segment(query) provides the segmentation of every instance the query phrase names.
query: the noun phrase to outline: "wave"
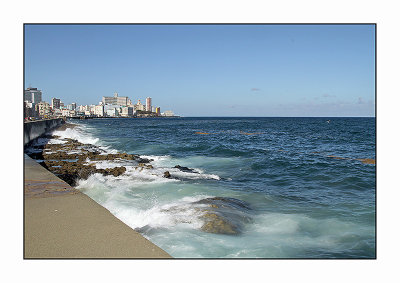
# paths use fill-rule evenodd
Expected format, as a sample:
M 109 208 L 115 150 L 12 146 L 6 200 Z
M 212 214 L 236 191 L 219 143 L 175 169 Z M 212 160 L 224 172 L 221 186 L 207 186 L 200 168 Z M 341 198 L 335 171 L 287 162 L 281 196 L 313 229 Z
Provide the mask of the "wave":
M 92 136 L 86 131 L 84 126 L 79 125 L 78 127 L 70 128 L 68 128 L 64 130 L 57 130 L 53 131 L 53 135 L 59 136 L 60 138 L 58 139 L 63 139 L 67 138 L 74 139 L 82 143 L 87 144 L 97 145 L 99 141 L 99 138 L 96 138 Z

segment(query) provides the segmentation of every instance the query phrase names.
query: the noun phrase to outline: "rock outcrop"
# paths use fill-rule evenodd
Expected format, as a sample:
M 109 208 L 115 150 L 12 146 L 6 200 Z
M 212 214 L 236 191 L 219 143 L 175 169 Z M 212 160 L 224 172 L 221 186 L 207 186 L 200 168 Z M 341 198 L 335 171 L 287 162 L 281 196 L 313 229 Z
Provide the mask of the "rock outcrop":
M 87 161 L 110 161 L 119 160 L 134 161 L 138 162 L 139 167 L 149 169 L 153 168 L 152 165 L 146 164 L 153 160 L 150 159 L 142 158 L 137 155 L 124 153 L 107 154 L 105 151 L 94 145 L 89 144 L 85 144 L 73 139 L 67 138 L 63 139 L 64 143 L 58 143 L 54 144 L 50 143 L 36 144 L 32 146 L 32 150 L 26 152 L 31 158 L 45 160 L 39 163 L 51 172 L 52 172 L 72 186 L 76 185 L 77 180 L 82 179 L 86 179 L 91 175 L 97 173 L 104 175 L 112 175 L 116 177 L 126 173 L 126 167 L 120 166 L 102 169 L 98 168 L 93 164 L 88 163 Z M 47 139 L 56 138 L 53 136 L 49 136 L 48 134 Z
M 193 219 L 193 211 L 195 211 L 195 217 L 203 221 L 203 225 L 199 228 L 203 231 L 209 233 L 232 235 L 237 235 L 241 233 L 245 224 L 251 222 L 252 209 L 250 207 L 246 202 L 233 198 L 218 197 L 208 198 L 193 202 L 189 205 L 186 204 L 182 206 L 174 206 L 167 209 L 161 210 L 161 212 L 180 216 L 176 219 L 177 223 L 190 223 Z
M 194 173 L 199 173 L 194 169 L 193 169 L 186 167 L 178 165 L 174 166 L 174 168 L 176 168 L 183 172 Z
M 200 217 L 205 221 L 201 229 L 206 232 L 210 233 L 225 234 L 235 235 L 241 233 L 242 227 L 245 223 L 251 222 L 250 212 L 252 210 L 247 203 L 238 199 L 225 197 L 216 197 L 212 198 L 208 198 L 192 203 L 195 204 L 206 204 L 208 207 L 202 209 L 206 212 Z

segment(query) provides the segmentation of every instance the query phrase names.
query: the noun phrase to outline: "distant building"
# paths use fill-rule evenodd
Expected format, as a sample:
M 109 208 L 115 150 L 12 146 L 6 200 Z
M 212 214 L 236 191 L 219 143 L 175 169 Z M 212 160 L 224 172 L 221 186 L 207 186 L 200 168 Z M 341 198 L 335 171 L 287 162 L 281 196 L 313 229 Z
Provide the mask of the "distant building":
M 114 93 L 114 95 L 113 97 L 109 97 L 103 96 L 102 101 L 104 105 L 114 105 L 127 106 L 129 103 L 130 105 L 130 99 L 127 97 L 122 97 L 118 96 L 118 93 Z
M 151 97 L 147 97 L 146 100 L 146 111 L 152 111 L 152 107 L 151 104 L 152 100 Z
M 52 98 L 51 103 L 52 110 L 53 109 L 60 109 L 60 99 L 54 98 Z
M 156 107 L 156 108 L 155 112 L 157 116 L 160 116 L 161 115 L 160 108 L 161 107 Z
M 104 115 L 104 106 L 102 105 L 96 105 L 94 110 L 95 110 L 94 114 L 99 117 L 103 117 Z
M 121 106 L 117 105 L 105 105 L 104 107 L 104 111 L 107 116 L 116 117 L 114 116 L 119 116 L 122 111 L 121 108 Z
M 34 103 L 24 101 L 24 116 L 25 118 L 30 117 L 36 117 L 38 116 L 35 108 L 35 104 L 32 104 Z
M 53 115 L 56 116 L 62 116 L 62 110 L 60 109 L 53 109 Z
M 134 109 L 135 108 L 131 107 L 125 106 L 127 107 L 122 107 L 122 109 L 121 116 L 126 117 L 132 117 L 134 113 Z
M 46 102 L 43 101 L 38 103 L 35 106 L 37 112 L 40 118 L 41 117 L 48 117 L 51 113 L 51 111 L 50 104 Z
M 174 112 L 170 111 L 172 110 L 168 110 L 164 112 L 163 115 L 163 116 L 170 117 L 175 116 Z
M 94 115 L 95 113 L 95 109 L 96 105 L 89 105 L 89 109 L 88 110 L 90 111 L 90 115 Z
M 66 117 L 75 116 L 71 114 L 74 114 L 70 112 L 74 112 L 76 111 L 72 111 L 68 109 L 62 109 L 62 116 Z
M 66 107 L 66 109 L 71 110 L 76 110 L 76 103 L 70 103 L 72 104 L 68 104 Z
M 109 109 L 106 111 L 107 115 L 108 116 L 112 117 L 116 117 L 118 116 L 118 112 L 116 108 L 111 108 L 113 109 Z
M 42 92 L 36 88 L 27 88 L 24 92 L 24 101 L 35 103 L 35 104 L 41 102 L 42 100 Z
M 145 107 L 140 101 L 140 99 L 138 99 L 138 103 L 134 105 L 134 110 L 137 111 L 145 111 Z

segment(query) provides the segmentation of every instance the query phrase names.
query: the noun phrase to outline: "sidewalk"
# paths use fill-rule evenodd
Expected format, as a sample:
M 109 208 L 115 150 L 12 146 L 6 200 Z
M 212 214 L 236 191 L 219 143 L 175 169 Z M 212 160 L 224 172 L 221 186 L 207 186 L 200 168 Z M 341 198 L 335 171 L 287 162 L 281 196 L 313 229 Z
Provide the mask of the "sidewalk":
M 106 209 L 84 194 L 76 190 L 41 166 L 35 161 L 25 155 L 24 174 L 24 258 L 28 259 L 33 258 L 172 258 L 167 253 L 135 231 L 114 216 Z

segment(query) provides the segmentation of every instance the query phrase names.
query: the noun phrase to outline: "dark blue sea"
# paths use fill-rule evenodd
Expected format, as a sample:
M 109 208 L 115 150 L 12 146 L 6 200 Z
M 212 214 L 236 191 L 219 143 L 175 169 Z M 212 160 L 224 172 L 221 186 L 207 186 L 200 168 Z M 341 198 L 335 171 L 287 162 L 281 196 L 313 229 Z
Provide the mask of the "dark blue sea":
M 370 160 L 375 160 L 376 139 L 375 118 L 154 118 L 142 119 L 95 119 L 71 122 L 80 126 L 58 134 L 96 145 L 110 152 L 125 152 L 153 159 L 150 163 L 153 168 L 137 168 L 136 161 L 98 161 L 96 167 L 104 168 L 116 165 L 127 167 L 126 173 L 118 177 L 97 174 L 79 182 L 78 188 L 110 211 L 118 218 L 175 257 L 196 258 L 375 258 L 376 216 L 375 210 L 376 182 L 376 165 Z M 207 223 L 216 215 L 218 229 L 206 231 Z M 172 178 L 163 178 L 164 171 L 169 171 Z M 174 167 L 177 165 L 194 170 L 186 171 Z

